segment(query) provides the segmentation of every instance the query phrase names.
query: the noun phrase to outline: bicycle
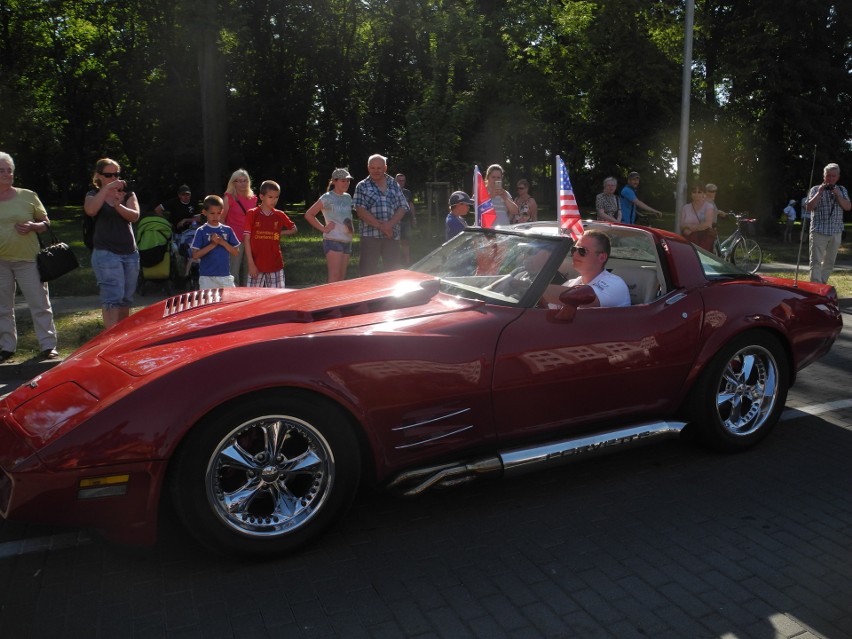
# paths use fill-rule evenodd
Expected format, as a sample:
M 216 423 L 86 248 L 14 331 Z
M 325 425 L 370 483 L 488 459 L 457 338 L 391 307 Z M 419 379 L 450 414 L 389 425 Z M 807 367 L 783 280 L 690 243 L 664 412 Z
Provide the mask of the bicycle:
M 720 241 L 718 235 L 714 243 L 714 251 L 718 256 L 752 274 L 757 272 L 762 263 L 762 250 L 758 243 L 748 235 L 747 229 L 749 225 L 754 224 L 757 220 L 750 218 L 746 218 L 745 214 L 739 214 L 730 211 L 728 215 L 734 217 L 736 224 L 735 230 L 726 238 Z
M 655 220 L 659 222 L 662 218 L 662 216 L 658 217 L 655 215 L 647 212 L 641 211 L 637 211 L 636 214 L 635 224 L 639 226 L 644 226 L 650 228 L 654 228 L 653 221 Z

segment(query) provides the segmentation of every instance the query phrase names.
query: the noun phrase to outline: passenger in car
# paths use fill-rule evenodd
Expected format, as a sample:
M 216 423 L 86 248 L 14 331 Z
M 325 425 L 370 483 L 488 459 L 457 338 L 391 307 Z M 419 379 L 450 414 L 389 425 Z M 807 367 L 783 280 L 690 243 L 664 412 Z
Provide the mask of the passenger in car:
M 587 285 L 594 290 L 596 297 L 588 306 L 593 307 L 610 307 L 631 306 L 630 297 L 628 288 L 623 279 L 616 275 L 607 271 L 605 267 L 611 251 L 611 245 L 609 237 L 603 232 L 597 229 L 591 229 L 584 233 L 571 249 L 573 267 L 581 275 L 566 282 L 562 287 L 573 287 Z M 547 302 L 555 302 L 551 299 L 546 299 Z

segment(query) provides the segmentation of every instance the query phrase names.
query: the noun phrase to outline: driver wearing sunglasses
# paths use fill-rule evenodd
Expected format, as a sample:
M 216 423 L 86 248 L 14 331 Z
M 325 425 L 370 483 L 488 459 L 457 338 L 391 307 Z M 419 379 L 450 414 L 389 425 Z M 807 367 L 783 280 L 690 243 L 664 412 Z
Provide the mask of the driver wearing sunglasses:
M 607 307 L 630 306 L 630 299 L 628 287 L 622 278 L 606 270 L 606 266 L 611 250 L 610 238 L 603 231 L 592 229 L 584 233 L 571 249 L 572 263 L 574 269 L 581 275 L 564 283 L 564 287 L 590 286 L 595 293 L 595 300 L 586 306 L 592 307 Z

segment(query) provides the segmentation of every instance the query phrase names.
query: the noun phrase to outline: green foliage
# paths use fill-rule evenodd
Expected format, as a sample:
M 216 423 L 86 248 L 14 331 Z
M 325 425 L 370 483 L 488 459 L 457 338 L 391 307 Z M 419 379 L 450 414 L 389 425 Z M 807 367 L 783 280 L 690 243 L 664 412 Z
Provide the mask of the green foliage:
M 36 190 L 47 203 L 79 204 L 97 157 L 115 157 L 136 180 L 142 205 L 149 209 L 187 182 L 198 192 L 222 192 L 233 168 L 246 167 L 257 182 L 270 177 L 282 183 L 284 199 L 312 201 L 324 190 L 331 168 L 344 165 L 363 177 L 367 156 L 377 151 L 390 157 L 391 171 L 404 171 L 416 193 L 430 180 L 467 184 L 473 164 L 503 163 L 510 183 L 525 176 L 544 205 L 551 200 L 553 155 L 565 157 L 580 203 L 591 205 L 604 176 L 643 172 L 642 197 L 659 208 L 669 207 L 676 177 L 672 165 L 679 143 L 684 7 L 682 0 L 504 0 L 327 0 L 284 2 L 277 0 L 7 0 L 0 5 L 0 97 L 4 118 L 0 148 L 16 157 L 18 184 Z M 815 147 L 817 170 L 830 160 L 849 166 L 852 113 L 849 49 L 852 13 L 818 0 L 696 1 L 690 155 L 696 159 L 687 179 L 717 182 L 722 206 L 767 213 L 808 188 Z

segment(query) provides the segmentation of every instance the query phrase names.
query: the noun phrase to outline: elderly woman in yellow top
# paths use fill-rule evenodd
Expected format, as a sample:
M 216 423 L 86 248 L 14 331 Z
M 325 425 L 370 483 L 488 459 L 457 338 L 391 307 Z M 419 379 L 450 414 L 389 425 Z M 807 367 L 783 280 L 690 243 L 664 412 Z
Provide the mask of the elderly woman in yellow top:
M 41 282 L 36 262 L 39 245 L 36 233 L 44 232 L 50 226 L 45 208 L 34 192 L 14 187 L 14 161 L 8 153 L 0 152 L 0 364 L 14 355 L 17 344 L 17 334 L 14 309 L 16 285 L 21 289 L 31 312 L 35 333 L 40 345 L 42 358 L 51 359 L 58 357 L 56 349 L 57 339 L 47 284 Z

